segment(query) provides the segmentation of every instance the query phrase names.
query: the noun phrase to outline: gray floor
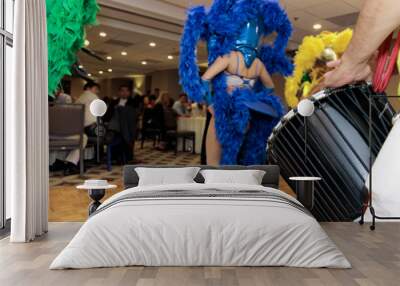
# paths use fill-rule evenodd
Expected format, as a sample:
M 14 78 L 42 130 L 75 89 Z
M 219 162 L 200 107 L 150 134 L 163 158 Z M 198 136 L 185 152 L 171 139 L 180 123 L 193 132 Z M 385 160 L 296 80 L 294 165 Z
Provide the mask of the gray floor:
M 7 238 L 0 241 L 0 286 L 35 285 L 66 285 L 70 286 L 79 285 L 127 285 L 146 286 L 161 285 L 171 286 L 188 285 L 224 285 L 231 286 L 240 285 L 247 286 L 276 285 L 360 285 L 364 286 L 377 285 L 387 286 L 400 285 L 400 223 L 379 223 L 375 232 L 371 232 L 367 225 L 363 226 L 351 223 L 329 223 L 323 224 L 324 228 L 344 253 L 353 265 L 353 269 L 347 270 L 323 269 L 303 269 L 276 267 L 265 268 L 261 267 L 222 267 L 176 267 L 172 268 L 156 267 L 138 267 L 82 270 L 48 271 L 49 264 L 68 242 L 80 227 L 82 223 L 51 223 L 49 233 L 35 242 L 28 244 L 10 244 Z

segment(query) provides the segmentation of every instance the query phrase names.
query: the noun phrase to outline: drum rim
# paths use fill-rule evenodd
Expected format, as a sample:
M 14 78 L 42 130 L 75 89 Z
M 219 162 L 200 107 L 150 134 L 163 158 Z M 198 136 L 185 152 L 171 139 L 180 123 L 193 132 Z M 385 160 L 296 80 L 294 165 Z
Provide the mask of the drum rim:
M 362 87 L 371 88 L 373 83 L 369 82 L 362 82 L 360 83 L 350 84 L 343 87 L 337 88 L 328 88 L 320 91 L 312 95 L 308 98 L 310 100 L 314 103 L 318 102 L 327 97 L 331 95 L 345 90 L 359 88 L 364 88 Z M 274 127 L 272 132 L 270 136 L 267 140 L 268 144 L 272 144 L 273 141 L 276 136 L 276 133 L 280 131 L 290 120 L 298 114 L 297 106 L 288 111 L 281 119 L 278 124 Z

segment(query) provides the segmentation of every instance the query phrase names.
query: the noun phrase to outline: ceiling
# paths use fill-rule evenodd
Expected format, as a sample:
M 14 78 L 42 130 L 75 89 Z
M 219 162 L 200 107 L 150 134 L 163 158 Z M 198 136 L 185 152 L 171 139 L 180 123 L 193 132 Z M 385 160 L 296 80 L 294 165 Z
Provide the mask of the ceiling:
M 80 52 L 79 57 L 84 68 L 96 78 L 124 77 L 144 74 L 160 70 L 177 68 L 179 52 L 179 41 L 185 18 L 185 14 L 187 7 L 200 4 L 209 5 L 213 0 L 98 0 L 101 8 L 98 18 L 99 25 L 87 29 L 87 37 L 90 42 L 89 48 L 105 58 L 110 55 L 113 60 L 99 61 Z M 282 6 L 286 9 L 294 27 L 294 34 L 289 45 L 289 49 L 295 49 L 305 35 L 319 33 L 312 28 L 315 23 L 320 23 L 324 30 L 337 31 L 349 26 L 353 26 L 364 0 L 280 0 Z M 206 54 L 204 45 L 199 48 L 199 62 L 206 62 Z M 149 47 L 150 42 L 156 43 L 156 47 Z M 100 37 L 100 32 L 106 33 L 107 37 Z M 122 50 L 126 52 L 126 56 L 121 55 Z M 173 55 L 173 59 L 168 59 L 169 55 Z M 110 68 L 113 72 L 107 72 Z M 141 64 L 146 61 L 146 65 Z M 98 73 L 103 70 L 103 74 Z

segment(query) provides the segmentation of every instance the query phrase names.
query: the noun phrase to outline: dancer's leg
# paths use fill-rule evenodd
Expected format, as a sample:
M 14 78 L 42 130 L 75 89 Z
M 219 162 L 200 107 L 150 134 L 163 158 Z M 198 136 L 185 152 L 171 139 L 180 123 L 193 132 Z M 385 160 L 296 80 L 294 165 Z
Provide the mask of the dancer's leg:
M 216 166 L 220 165 L 222 151 L 221 150 L 221 146 L 218 140 L 217 135 L 215 124 L 215 120 L 214 111 L 212 107 L 210 107 L 209 110 L 212 115 L 207 134 L 206 143 L 207 164 L 209 165 Z

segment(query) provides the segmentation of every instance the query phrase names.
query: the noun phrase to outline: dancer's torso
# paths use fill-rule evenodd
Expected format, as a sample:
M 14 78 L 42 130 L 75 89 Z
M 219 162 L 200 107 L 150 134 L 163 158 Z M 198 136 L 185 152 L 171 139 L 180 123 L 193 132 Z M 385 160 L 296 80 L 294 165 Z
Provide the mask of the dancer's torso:
M 250 67 L 246 68 L 244 61 L 240 52 L 232 52 L 230 57 L 233 57 L 233 61 L 230 64 L 228 68 L 225 72 L 226 76 L 228 91 L 231 92 L 237 88 L 253 88 L 259 76 L 261 64 L 257 58 Z

